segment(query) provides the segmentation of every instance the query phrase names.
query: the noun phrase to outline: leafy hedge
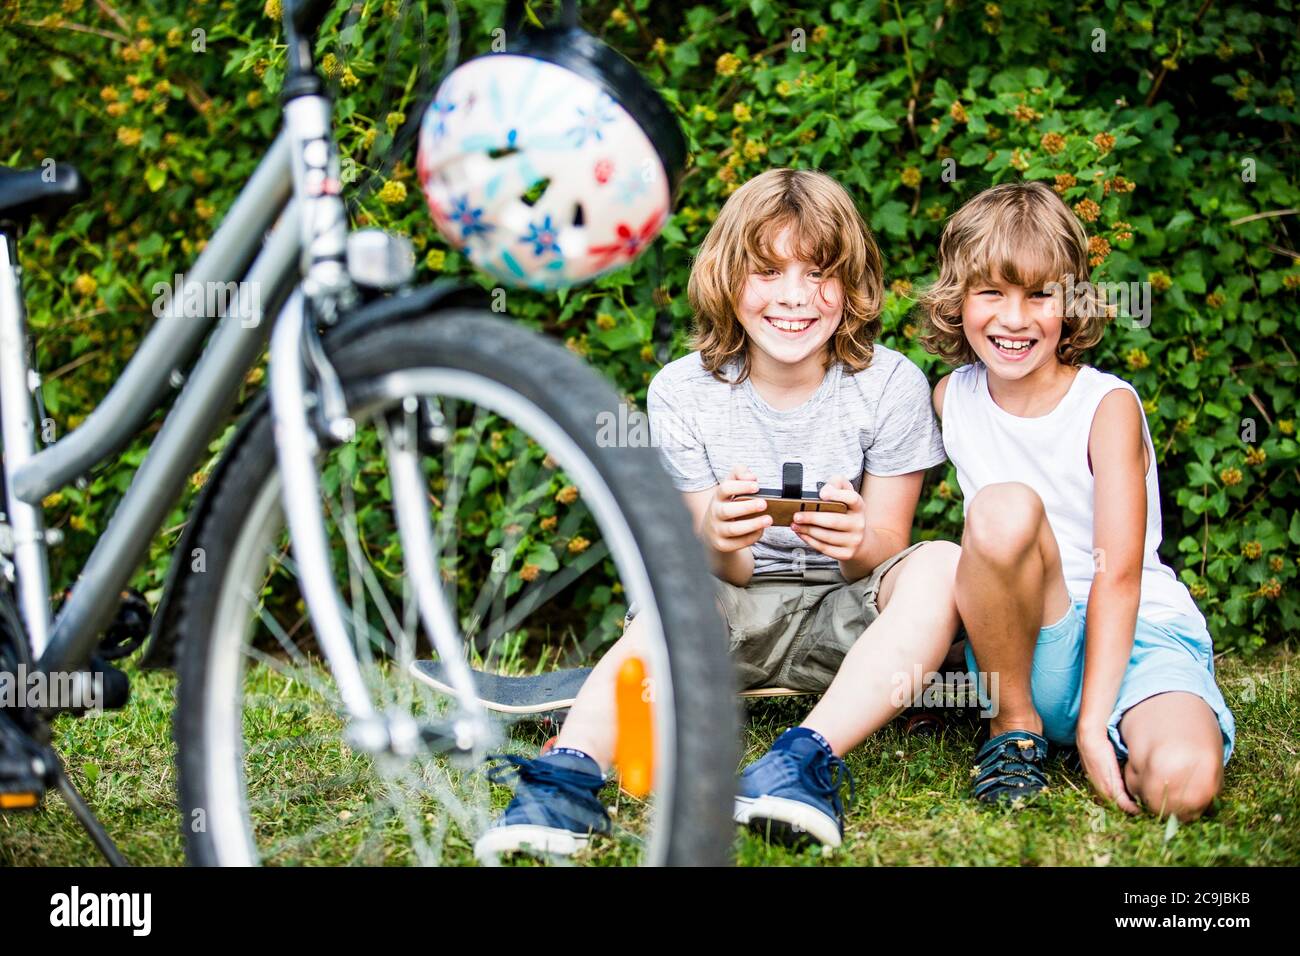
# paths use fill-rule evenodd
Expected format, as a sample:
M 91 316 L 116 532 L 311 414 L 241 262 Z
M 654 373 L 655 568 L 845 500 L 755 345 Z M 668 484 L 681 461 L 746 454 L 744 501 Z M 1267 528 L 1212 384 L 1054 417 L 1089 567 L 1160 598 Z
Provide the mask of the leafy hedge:
M 1013 177 L 1047 180 L 1084 221 L 1092 238 L 1096 280 L 1150 283 L 1151 323 L 1116 322 L 1091 361 L 1130 379 L 1144 398 L 1164 480 L 1165 554 L 1204 607 L 1220 646 L 1245 652 L 1295 633 L 1300 617 L 1295 587 L 1300 551 L 1300 484 L 1295 433 L 1297 291 L 1300 287 L 1295 80 L 1300 68 L 1294 3 L 1091 2 L 826 2 L 792 5 L 756 0 L 689 7 L 637 0 L 583 5 L 583 23 L 637 63 L 678 109 L 694 158 L 657 257 L 565 295 L 509 293 L 510 314 L 563 339 L 639 403 L 655 370 L 656 288 L 664 289 L 680 355 L 691 318 L 684 293 L 691 255 L 727 194 L 746 178 L 772 165 L 817 166 L 837 176 L 856 195 L 885 252 L 890 286 L 883 339 L 936 377 L 944 370 L 917 342 L 912 293 L 930 277 L 944 217 L 980 188 Z M 1 12 L 0 159 L 30 166 L 49 156 L 79 164 L 96 186 L 95 197 L 48 232 L 36 228 L 24 242 L 28 302 L 45 375 L 44 400 L 60 434 L 76 426 L 117 375 L 151 321 L 149 289 L 193 260 L 275 132 L 283 59 L 277 0 L 173 4 L 79 0 L 42 4 L 13 0 Z M 395 133 L 417 120 L 417 103 L 444 56 L 442 6 L 371 0 L 332 13 L 317 49 L 334 90 L 340 143 L 357 201 L 355 219 L 407 232 L 420 250 L 422 276 L 470 273 L 462 258 L 436 238 L 422 206 L 409 149 L 385 171 Z M 54 562 L 56 582 L 70 581 L 146 449 L 147 439 L 81 489 L 67 488 L 48 499 L 48 519 L 71 533 Z M 952 469 L 927 486 L 918 520 L 925 535 L 957 536 L 961 510 Z M 461 1 L 462 56 L 488 50 L 504 16 L 501 2 Z M 156 590 L 184 512 L 178 506 L 135 583 Z

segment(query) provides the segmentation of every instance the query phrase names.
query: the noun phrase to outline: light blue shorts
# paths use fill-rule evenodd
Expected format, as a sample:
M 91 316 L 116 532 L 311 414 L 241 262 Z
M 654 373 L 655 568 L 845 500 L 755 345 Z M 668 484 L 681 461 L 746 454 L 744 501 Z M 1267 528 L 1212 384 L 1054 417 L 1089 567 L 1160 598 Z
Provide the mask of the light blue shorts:
M 1214 679 L 1212 638 L 1200 622 L 1181 619 L 1157 622 L 1137 618 L 1134 645 L 1108 725 L 1109 737 L 1121 760 L 1128 754 L 1118 726 L 1126 711 L 1146 699 L 1167 692 L 1187 692 L 1202 698 L 1216 715 L 1222 733 L 1226 765 L 1235 742 L 1235 721 Z M 1084 667 L 1086 602 L 1075 602 L 1059 621 L 1040 630 L 1033 658 L 1031 684 L 1034 704 L 1044 722 L 1044 737 L 1055 743 L 1073 745 L 1081 701 Z M 979 671 L 969 641 L 966 647 L 967 666 L 973 672 Z

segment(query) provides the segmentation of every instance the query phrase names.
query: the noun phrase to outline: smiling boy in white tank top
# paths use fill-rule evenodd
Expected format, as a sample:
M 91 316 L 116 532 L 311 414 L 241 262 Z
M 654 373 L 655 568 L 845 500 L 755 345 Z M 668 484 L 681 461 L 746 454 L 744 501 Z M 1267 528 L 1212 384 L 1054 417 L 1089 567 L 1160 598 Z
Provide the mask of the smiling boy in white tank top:
M 922 298 L 926 346 L 960 368 L 937 383 L 933 399 L 964 498 L 965 525 L 957 574 L 957 603 L 969 637 L 967 656 L 971 669 L 998 675 L 999 701 L 974 773 L 974 796 L 989 802 L 1031 796 L 1047 787 L 1043 766 L 1049 743 L 1075 745 L 1093 788 L 1131 814 L 1145 808 L 1186 821 L 1202 814 L 1220 790 L 1235 731 L 1233 719 L 1213 678 L 1212 639 L 1189 591 L 1160 559 L 1161 518 L 1155 456 L 1139 397 L 1128 382 L 1081 363 L 1084 352 L 1099 341 L 1107 321 L 1105 305 L 1094 297 L 1060 295 L 1068 277 L 1081 284 L 1089 279 L 1087 239 L 1082 226 L 1052 190 L 1040 183 L 1011 183 L 981 192 L 953 216 L 940 239 L 940 277 Z

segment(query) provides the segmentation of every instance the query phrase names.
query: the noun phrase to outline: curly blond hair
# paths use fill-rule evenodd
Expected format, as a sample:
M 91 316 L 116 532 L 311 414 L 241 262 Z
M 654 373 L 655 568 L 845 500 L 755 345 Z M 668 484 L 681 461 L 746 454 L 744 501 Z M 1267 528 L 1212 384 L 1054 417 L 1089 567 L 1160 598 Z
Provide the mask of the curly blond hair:
M 749 274 L 758 267 L 776 262 L 773 244 L 786 227 L 792 229 L 793 254 L 820 267 L 827 279 L 838 278 L 844 291 L 843 315 L 831 342 L 826 368 L 840 360 L 850 373 L 870 366 L 875 338 L 881 330 L 879 315 L 883 298 L 883 266 L 879 249 L 848 193 L 832 178 L 818 171 L 777 168 L 750 179 L 728 198 L 696 254 L 688 284 L 688 296 L 695 318 L 691 347 L 701 353 L 702 364 L 720 381 L 737 384 L 746 380 L 751 372 L 747 336 L 737 316 L 737 304 Z M 720 370 L 734 357 L 740 357 L 740 371 L 735 382 L 728 381 Z
M 921 340 L 925 348 L 956 367 L 978 360 L 962 328 L 962 307 L 968 290 L 997 278 L 1028 289 L 1068 290 L 1070 302 L 1063 312 L 1062 336 L 1056 350 L 1058 359 L 1065 364 L 1080 365 L 1087 350 L 1098 344 L 1112 313 L 1100 291 L 1090 283 L 1088 239 L 1083 226 L 1052 189 L 1040 182 L 1004 183 L 981 192 L 962 206 L 946 224 L 939 244 L 939 277 L 918 299 L 923 325 Z

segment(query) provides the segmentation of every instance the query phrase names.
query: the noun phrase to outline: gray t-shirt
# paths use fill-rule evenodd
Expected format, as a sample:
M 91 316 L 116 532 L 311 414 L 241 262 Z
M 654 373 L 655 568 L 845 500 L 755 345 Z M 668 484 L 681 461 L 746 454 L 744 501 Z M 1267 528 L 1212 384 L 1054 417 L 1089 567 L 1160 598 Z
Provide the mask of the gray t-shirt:
M 901 353 L 876 343 L 870 367 L 848 375 L 839 361 L 833 364 L 810 399 L 794 409 L 775 410 L 759 394 L 750 378 L 735 387 L 716 380 L 702 365 L 698 351 L 667 364 L 650 382 L 647 399 L 652 438 L 676 487 L 684 493 L 709 489 L 727 478 L 736 465 L 748 465 L 762 488 L 780 489 L 784 462 L 800 462 L 804 468 L 804 492 L 815 492 L 817 483 L 841 474 L 861 493 L 864 470 L 876 476 L 894 476 L 922 470 L 945 461 L 941 432 L 933 415 L 930 389 L 923 372 Z M 753 548 L 756 574 L 793 571 L 798 555 L 804 568 L 838 568 L 838 562 L 808 547 L 789 528 L 769 527 Z M 721 371 L 734 381 L 738 370 L 735 360 Z

